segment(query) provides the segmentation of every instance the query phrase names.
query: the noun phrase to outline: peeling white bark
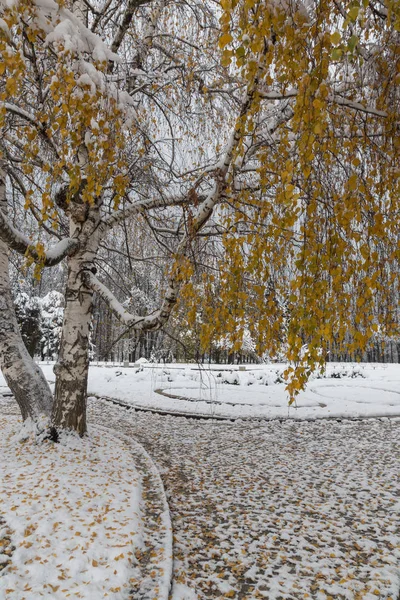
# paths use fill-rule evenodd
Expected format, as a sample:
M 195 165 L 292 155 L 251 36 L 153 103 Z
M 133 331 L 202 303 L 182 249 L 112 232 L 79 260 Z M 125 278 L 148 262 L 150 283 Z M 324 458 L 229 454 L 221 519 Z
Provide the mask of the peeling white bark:
M 86 283 L 82 275 L 88 270 L 93 269 L 93 262 L 98 249 L 99 241 L 99 211 L 97 207 L 91 207 L 87 219 L 81 226 L 71 220 L 71 231 L 79 229 L 78 238 L 80 242 L 80 250 L 68 259 L 68 276 L 66 294 L 66 302 L 60 350 L 58 361 L 54 369 L 56 376 L 55 397 L 52 418 L 52 423 L 56 430 L 60 429 L 75 430 L 82 436 L 86 431 L 86 413 L 87 381 L 89 365 L 89 330 L 92 313 L 93 290 Z
M 41 370 L 28 353 L 21 336 L 15 313 L 10 284 L 8 268 L 8 248 L 6 243 L 0 239 L 0 366 L 6 381 L 20 408 L 23 420 L 30 418 L 42 429 L 47 426 L 51 412 L 53 400 L 50 388 Z M 0 209 L 5 213 L 7 209 L 5 183 L 5 172 L 0 163 Z

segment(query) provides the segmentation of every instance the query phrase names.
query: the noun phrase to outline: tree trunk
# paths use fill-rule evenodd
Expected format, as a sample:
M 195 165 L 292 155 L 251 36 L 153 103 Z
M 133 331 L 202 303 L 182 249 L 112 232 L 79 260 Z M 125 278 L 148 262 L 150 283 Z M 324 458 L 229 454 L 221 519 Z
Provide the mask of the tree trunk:
M 98 232 L 99 216 L 97 207 L 92 207 L 79 235 L 81 249 L 68 259 L 68 275 L 66 293 L 66 301 L 60 350 L 58 361 L 54 368 L 56 376 L 55 397 L 52 418 L 52 424 L 56 431 L 60 429 L 77 431 L 81 437 L 86 431 L 86 410 L 87 386 L 89 363 L 89 335 L 93 304 L 93 290 L 86 284 L 84 275 L 87 270 L 93 270 L 94 266 L 93 262 L 98 249 Z M 72 223 L 72 229 L 76 224 Z
M 0 366 L 6 381 L 19 406 L 23 420 L 30 418 L 37 423 L 42 422 L 42 427 L 45 427 L 47 422 L 50 417 L 53 400 L 50 388 L 43 374 L 26 349 L 16 318 L 10 284 L 9 273 L 8 246 L 0 240 Z M 0 163 L 0 207 L 3 212 L 7 213 L 7 208 L 5 184 L 5 173 Z

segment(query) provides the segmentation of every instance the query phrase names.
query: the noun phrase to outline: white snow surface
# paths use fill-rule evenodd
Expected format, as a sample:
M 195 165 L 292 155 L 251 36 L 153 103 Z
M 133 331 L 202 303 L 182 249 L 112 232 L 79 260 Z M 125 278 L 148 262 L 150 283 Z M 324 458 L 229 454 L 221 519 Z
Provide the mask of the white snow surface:
M 400 579 L 400 480 L 398 473 L 400 454 L 400 419 L 329 420 L 235 421 L 198 420 L 125 410 L 102 400 L 89 401 L 90 418 L 106 420 L 109 425 L 144 443 L 161 471 L 168 498 L 174 534 L 174 577 L 173 600 L 221 600 L 228 598 L 251 600 L 262 598 L 269 600 L 398 600 Z
M 111 597 L 115 600 L 128 599 L 130 579 L 138 576 L 135 552 L 142 547 L 142 519 L 140 511 L 141 481 L 128 446 L 103 432 L 93 430 L 90 436 L 81 439 L 73 435 L 64 436 L 60 444 L 49 443 L 36 444 L 28 425 L 22 428 L 16 417 L 0 414 L 0 513 L 15 548 L 9 564 L 0 577 L 0 600 L 38 600 L 42 598 L 63 600 L 69 596 L 89 600 Z M 6 560 L 0 548 L 0 560 Z
M 198 597 L 196 593 L 186 585 L 181 583 L 174 583 L 172 590 L 172 600 L 198 600 Z
M 237 366 L 230 368 L 226 365 L 212 365 L 211 370 L 204 366 L 175 364 L 159 365 L 148 363 L 140 367 L 102 366 L 90 365 L 88 392 L 100 396 L 117 398 L 133 406 L 183 414 L 202 415 L 229 418 L 294 419 L 347 418 L 390 416 L 400 416 L 400 364 L 370 364 L 328 363 L 325 373 L 311 379 L 306 390 L 299 395 L 294 405 L 288 407 L 288 397 L 281 376 L 286 366 L 282 364 L 264 365 L 246 365 L 246 371 L 239 371 Z M 53 381 L 52 364 L 42 365 L 48 379 Z M 175 396 L 170 398 L 160 394 L 157 390 Z
M 245 590 L 245 599 L 291 600 L 309 597 L 315 600 L 398 600 L 400 578 L 399 493 L 399 419 L 322 422 L 323 417 L 400 416 L 400 365 L 329 364 L 325 374 L 313 379 L 294 407 L 288 408 L 285 384 L 280 381 L 285 365 L 246 366 L 246 371 L 224 365 L 212 366 L 211 370 L 193 365 L 144 365 L 127 368 L 116 365 L 91 365 L 88 390 L 94 395 L 117 398 L 134 406 L 183 413 L 241 417 L 234 422 L 203 421 L 127 411 L 100 400 L 89 401 L 89 418 L 144 443 L 164 475 L 175 536 L 173 600 L 236 598 Z M 84 440 L 67 437 L 61 445 L 36 446 L 30 437 L 20 440 L 16 418 L 0 413 L 0 511 L 11 531 L 14 547 L 12 569 L 6 568 L 0 578 L 0 600 L 19 600 L 35 598 L 66 598 L 66 590 L 88 600 L 100 598 L 127 599 L 127 582 L 138 576 L 134 553 L 143 547 L 140 508 L 140 481 L 131 456 L 124 450 L 123 442 L 108 444 L 106 435 L 102 443 L 96 430 Z M 250 416 L 283 419 L 283 423 L 240 420 Z M 52 363 L 42 365 L 48 379 L 53 382 Z M 179 398 L 170 398 L 155 392 L 160 389 Z

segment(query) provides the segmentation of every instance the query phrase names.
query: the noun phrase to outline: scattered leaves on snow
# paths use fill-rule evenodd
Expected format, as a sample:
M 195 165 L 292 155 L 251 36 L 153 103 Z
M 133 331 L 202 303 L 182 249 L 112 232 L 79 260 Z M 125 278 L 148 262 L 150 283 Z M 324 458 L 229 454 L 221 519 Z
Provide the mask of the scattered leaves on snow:
M 91 402 L 91 410 L 96 419 L 104 419 L 128 435 L 133 435 L 146 446 L 161 468 L 173 519 L 176 598 L 220 599 L 227 598 L 278 600 L 300 598 L 347 600 L 395 600 L 399 594 L 400 554 L 400 483 L 398 475 L 400 420 L 370 420 L 358 422 L 316 422 L 212 423 L 126 411 L 104 402 Z

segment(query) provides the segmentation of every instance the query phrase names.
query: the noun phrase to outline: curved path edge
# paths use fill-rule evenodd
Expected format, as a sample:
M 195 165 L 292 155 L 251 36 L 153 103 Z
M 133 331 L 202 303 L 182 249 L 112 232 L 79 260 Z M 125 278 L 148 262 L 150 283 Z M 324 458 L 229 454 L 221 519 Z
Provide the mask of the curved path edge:
M 142 574 L 142 578 L 135 589 L 130 592 L 132 600 L 168 600 L 172 588 L 173 570 L 173 538 L 172 525 L 167 498 L 161 476 L 153 460 L 141 444 L 116 430 L 96 421 L 92 424 L 104 433 L 127 443 L 130 448 L 135 459 L 138 470 L 142 477 L 142 507 L 143 529 L 142 533 L 145 549 L 136 555 Z
M 216 422 L 227 423 L 232 423 L 236 421 L 250 421 L 254 422 L 265 421 L 298 421 L 311 422 L 323 420 L 338 421 L 359 421 L 373 419 L 400 419 L 400 415 L 397 413 L 361 415 L 348 415 L 342 414 L 305 416 L 270 416 L 258 415 L 252 416 L 218 415 L 187 411 L 169 410 L 129 403 L 114 397 L 110 397 L 92 392 L 88 392 L 88 398 L 93 397 L 97 399 L 106 401 L 124 408 L 140 412 L 149 412 L 154 414 L 167 415 L 198 420 L 212 420 Z M 198 399 L 185 397 L 171 394 L 161 389 L 156 389 L 155 393 L 168 398 L 186 401 L 193 403 L 199 402 Z
M 106 401 L 125 408 L 141 412 L 148 412 L 163 415 L 168 415 L 187 418 L 203 420 L 205 419 L 209 420 L 234 422 L 239 417 L 234 417 L 215 415 L 203 413 L 194 413 L 182 411 L 166 410 L 161 408 L 149 407 L 137 404 L 132 404 L 119 399 L 92 392 L 88 392 L 88 398 L 93 397 L 97 399 Z M 163 390 L 155 390 L 155 392 L 166 397 L 179 399 L 182 400 L 187 400 L 187 398 L 165 394 L 164 395 Z M 192 402 L 198 402 L 197 400 L 193 399 Z M 259 420 L 258 416 L 256 419 Z

